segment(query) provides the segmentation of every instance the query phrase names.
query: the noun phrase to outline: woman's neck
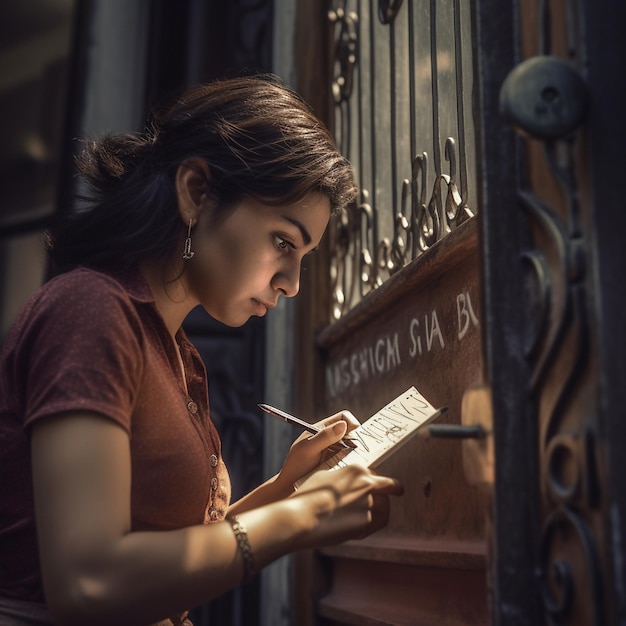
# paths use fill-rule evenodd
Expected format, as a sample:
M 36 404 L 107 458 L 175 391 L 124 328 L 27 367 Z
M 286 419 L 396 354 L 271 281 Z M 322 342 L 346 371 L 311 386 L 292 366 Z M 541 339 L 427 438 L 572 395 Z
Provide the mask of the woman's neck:
M 174 279 L 168 279 L 168 271 L 150 264 L 142 264 L 141 269 L 142 274 L 148 283 L 154 297 L 156 307 L 163 319 L 165 324 L 174 339 L 184 320 L 196 304 L 189 295 L 181 276 Z

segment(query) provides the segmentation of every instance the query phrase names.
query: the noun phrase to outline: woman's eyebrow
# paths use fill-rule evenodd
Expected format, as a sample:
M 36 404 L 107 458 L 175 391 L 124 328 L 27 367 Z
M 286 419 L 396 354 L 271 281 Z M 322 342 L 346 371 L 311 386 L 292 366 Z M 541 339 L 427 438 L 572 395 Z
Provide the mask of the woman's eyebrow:
M 291 217 L 282 215 L 282 218 L 289 222 L 298 228 L 300 232 L 305 245 L 309 245 L 311 243 L 312 239 L 310 234 L 304 225 L 299 221 Z

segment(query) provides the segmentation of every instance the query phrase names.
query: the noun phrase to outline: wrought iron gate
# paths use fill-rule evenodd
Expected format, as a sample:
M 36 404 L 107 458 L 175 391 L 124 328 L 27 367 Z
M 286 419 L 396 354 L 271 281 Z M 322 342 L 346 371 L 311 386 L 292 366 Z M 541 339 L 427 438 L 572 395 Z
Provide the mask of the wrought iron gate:
M 486 309 L 489 320 L 487 345 L 497 459 L 494 498 L 494 576 L 496 623 L 617 624 L 624 621 L 623 522 L 624 493 L 613 486 L 624 467 L 615 452 L 626 440 L 608 436 L 621 431 L 614 422 L 623 411 L 615 385 L 615 370 L 623 370 L 623 355 L 610 362 L 606 357 L 625 347 L 619 332 L 612 337 L 603 330 L 623 302 L 623 296 L 608 287 L 602 273 L 622 267 L 625 253 L 606 228 L 619 217 L 619 197 L 603 189 L 611 181 L 605 166 L 616 158 L 624 166 L 623 157 L 597 150 L 624 136 L 624 124 L 614 105 L 624 101 L 624 86 L 613 82 L 610 68 L 623 63 L 625 56 L 617 25 L 626 23 L 623 5 L 582 2 L 518 2 L 510 18 L 519 28 L 506 30 L 517 43 L 510 67 L 494 69 L 483 59 L 483 115 L 501 116 L 495 128 L 485 129 L 485 194 L 483 227 Z M 478 2 L 479 47 L 490 45 L 497 35 L 489 21 L 490 12 L 503 9 L 494 2 Z M 503 168 L 502 150 L 495 137 L 507 137 L 503 123 L 513 125 L 525 138 L 507 141 L 516 166 Z M 516 194 L 502 203 L 497 189 L 503 185 Z M 613 23 L 601 40 L 601 25 L 610 13 Z M 613 103 L 604 102 L 609 89 Z

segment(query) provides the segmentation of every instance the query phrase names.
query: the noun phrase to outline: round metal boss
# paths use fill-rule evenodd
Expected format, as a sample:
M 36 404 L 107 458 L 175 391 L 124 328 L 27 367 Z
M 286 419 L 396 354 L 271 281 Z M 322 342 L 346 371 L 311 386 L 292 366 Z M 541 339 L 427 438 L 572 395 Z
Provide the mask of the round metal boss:
M 521 133 L 539 139 L 547 140 L 561 138 L 576 130 L 583 121 L 587 102 L 587 90 L 584 82 L 576 70 L 568 63 L 558 58 L 550 56 L 538 56 L 526 60 L 519 64 L 509 73 L 500 90 L 500 111 L 504 118 Z

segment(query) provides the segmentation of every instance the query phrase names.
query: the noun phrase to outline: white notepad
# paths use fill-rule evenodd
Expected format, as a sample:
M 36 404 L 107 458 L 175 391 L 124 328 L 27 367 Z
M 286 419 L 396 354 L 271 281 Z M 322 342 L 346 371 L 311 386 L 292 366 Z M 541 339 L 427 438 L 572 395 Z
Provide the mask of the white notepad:
M 390 402 L 347 435 L 356 446 L 353 450 L 339 452 L 319 465 L 315 470 L 296 482 L 294 486 L 298 488 L 313 472 L 325 469 L 331 470 L 353 464 L 358 464 L 371 468 L 375 468 L 408 441 L 423 426 L 437 418 L 446 411 L 446 407 L 435 409 L 414 386 L 410 388 Z

